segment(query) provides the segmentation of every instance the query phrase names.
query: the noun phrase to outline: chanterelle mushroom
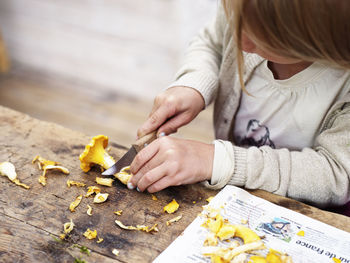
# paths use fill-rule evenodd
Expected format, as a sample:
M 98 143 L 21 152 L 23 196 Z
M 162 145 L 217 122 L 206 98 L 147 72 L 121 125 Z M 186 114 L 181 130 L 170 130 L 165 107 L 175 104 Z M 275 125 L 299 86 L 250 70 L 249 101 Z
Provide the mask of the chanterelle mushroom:
M 107 169 L 111 167 L 115 162 L 114 158 L 108 154 L 105 150 L 108 144 L 108 137 L 103 135 L 99 135 L 94 137 L 93 137 L 89 144 L 87 145 L 86 146 L 84 151 L 82 154 L 81 153 L 79 158 L 81 163 L 80 165 L 81 169 L 85 172 L 89 171 L 93 165 L 97 164 L 101 166 L 105 169 Z
M 84 152 L 79 157 L 81 163 L 80 166 L 84 172 L 88 172 L 91 168 L 95 164 L 99 165 L 105 169 L 110 168 L 115 162 L 114 158 L 108 154 L 108 153 L 105 149 L 108 144 L 108 137 L 103 135 L 99 135 L 94 137 L 93 137 L 89 144 L 85 148 Z M 130 167 L 126 166 L 117 173 L 113 175 L 124 184 L 126 185 L 132 176 L 130 172 Z M 96 179 L 98 183 L 102 182 L 102 178 Z M 104 179 L 104 181 L 108 181 L 112 182 L 111 179 Z M 101 183 L 105 186 L 107 184 Z

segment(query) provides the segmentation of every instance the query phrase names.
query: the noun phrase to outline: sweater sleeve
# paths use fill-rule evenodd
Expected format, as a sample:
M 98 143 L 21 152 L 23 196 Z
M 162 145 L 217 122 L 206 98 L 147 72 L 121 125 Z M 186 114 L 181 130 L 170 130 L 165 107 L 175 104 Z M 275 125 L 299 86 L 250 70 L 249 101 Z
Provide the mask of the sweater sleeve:
M 316 138 L 314 148 L 305 148 L 300 151 L 290 151 L 287 149 L 273 149 L 267 146 L 259 147 L 251 147 L 247 149 L 235 146 L 227 141 L 216 141 L 212 179 L 211 184 L 205 183 L 208 187 L 216 189 L 220 188 L 227 184 L 242 186 L 248 189 L 262 189 L 280 195 L 287 196 L 291 198 L 312 203 L 318 206 L 337 205 L 342 205 L 349 201 L 350 197 L 350 103 L 346 103 L 343 107 L 335 112 L 335 116 L 328 122 L 328 126 Z M 220 165 L 222 169 L 217 169 Z
M 191 42 L 186 52 L 183 65 L 176 74 L 176 80 L 168 87 L 180 86 L 184 86 L 193 88 L 200 92 L 204 99 L 206 106 L 212 101 L 218 86 L 218 74 L 222 58 L 223 40 L 224 30 L 227 23 L 226 22 L 224 11 L 220 4 L 214 21 L 202 29 L 199 33 Z

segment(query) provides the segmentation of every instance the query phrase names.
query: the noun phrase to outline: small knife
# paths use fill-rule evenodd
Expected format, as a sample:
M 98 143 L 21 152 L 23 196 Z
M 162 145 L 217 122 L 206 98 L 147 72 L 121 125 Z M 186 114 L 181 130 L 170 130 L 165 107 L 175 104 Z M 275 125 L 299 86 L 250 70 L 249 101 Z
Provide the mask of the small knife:
M 127 152 L 127 153 L 122 156 L 115 164 L 103 172 L 102 175 L 113 175 L 120 171 L 122 168 L 131 164 L 134 158 L 140 150 L 141 150 L 150 143 L 157 138 L 157 132 L 155 131 L 142 137 L 135 142 Z

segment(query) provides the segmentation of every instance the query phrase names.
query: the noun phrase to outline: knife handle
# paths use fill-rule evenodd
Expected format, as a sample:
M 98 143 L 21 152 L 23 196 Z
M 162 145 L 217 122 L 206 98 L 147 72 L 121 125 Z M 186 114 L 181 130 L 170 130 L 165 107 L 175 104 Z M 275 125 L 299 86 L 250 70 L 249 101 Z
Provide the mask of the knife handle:
M 157 131 L 152 132 L 138 139 L 133 145 L 133 146 L 137 152 L 141 151 L 144 147 L 151 143 L 151 142 L 157 138 Z

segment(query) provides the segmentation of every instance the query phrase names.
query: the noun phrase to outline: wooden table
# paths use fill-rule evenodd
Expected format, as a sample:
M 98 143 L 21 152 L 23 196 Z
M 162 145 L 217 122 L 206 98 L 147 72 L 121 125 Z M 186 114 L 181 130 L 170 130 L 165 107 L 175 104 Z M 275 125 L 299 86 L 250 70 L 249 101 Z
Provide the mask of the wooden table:
M 9 161 L 15 164 L 20 181 L 31 186 L 29 190 L 17 186 L 4 177 L 0 176 L 0 262 L 74 262 L 74 258 L 80 258 L 88 262 L 151 262 L 176 238 L 197 215 L 206 203 L 205 199 L 217 193 L 198 185 L 172 187 L 156 194 L 158 200 L 152 200 L 151 195 L 128 190 L 122 183 L 115 182 L 113 187 L 102 187 L 102 191 L 110 194 L 107 202 L 100 204 L 92 204 L 92 198 L 84 198 L 73 214 L 67 207 L 78 195 L 86 193 L 86 188 L 67 187 L 66 183 L 67 179 L 83 182 L 89 185 L 96 185 L 95 178 L 101 171 L 96 168 L 85 174 L 80 168 L 79 155 L 92 137 L 62 127 L 52 123 L 43 122 L 18 112 L 0 106 L 0 162 Z M 261 191 L 253 191 L 252 193 L 282 206 L 286 207 L 344 230 L 350 232 L 350 219 L 344 216 L 323 211 L 296 201 Z M 44 158 L 60 162 L 71 171 L 66 175 L 52 171 L 48 172 L 47 185 L 44 187 L 38 183 L 38 178 L 41 173 L 31 162 L 34 156 L 39 154 Z M 119 228 L 115 223 L 116 218 L 126 225 L 135 225 L 140 224 L 151 225 L 158 223 L 159 232 L 151 234 L 139 231 L 130 231 Z M 76 224 L 67 242 L 58 242 L 57 238 L 63 232 L 63 225 L 71 219 Z M 179 210 L 174 214 L 164 214 L 163 207 L 174 198 L 181 204 Z M 96 240 L 87 240 L 83 235 L 87 228 L 96 229 L 103 242 L 98 244 Z M 118 158 L 125 152 L 125 148 L 111 141 L 111 155 Z M 181 220 L 169 226 L 164 223 L 179 214 L 183 215 Z M 93 216 L 87 216 L 87 203 L 93 207 Z M 91 251 L 89 256 L 81 251 L 81 246 L 88 247 Z M 121 253 L 117 256 L 112 254 L 112 249 L 118 249 Z M 112 212 L 123 209 L 122 215 L 118 216 Z

